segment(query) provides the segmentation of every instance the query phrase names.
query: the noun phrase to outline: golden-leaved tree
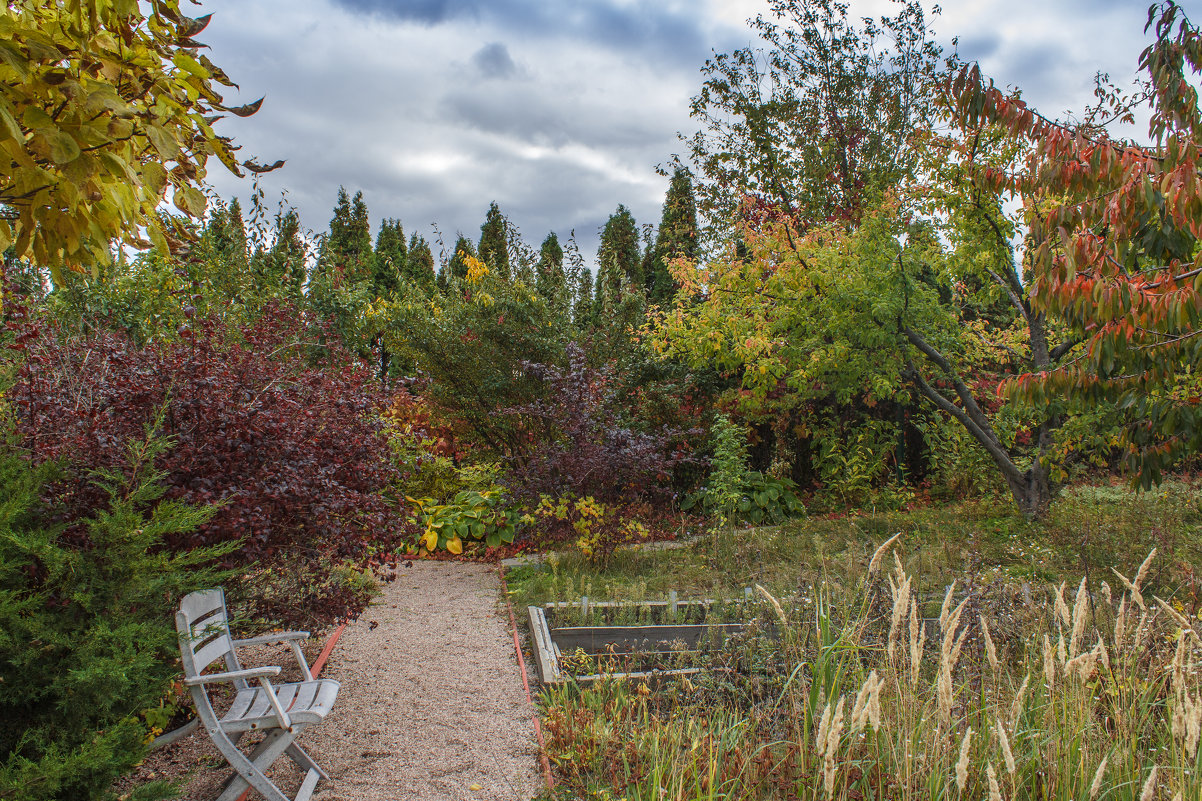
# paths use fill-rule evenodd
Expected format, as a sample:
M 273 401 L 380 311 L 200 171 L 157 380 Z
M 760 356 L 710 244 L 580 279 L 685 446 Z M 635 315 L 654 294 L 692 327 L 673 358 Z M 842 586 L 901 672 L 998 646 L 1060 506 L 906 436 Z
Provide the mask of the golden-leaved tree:
M 181 13 L 179 0 L 11 0 L 0 13 L 0 251 L 13 247 L 16 257 L 30 259 L 61 279 L 63 268 L 78 271 L 107 260 L 113 243 L 141 248 L 153 245 L 166 252 L 179 245 L 180 232 L 157 212 L 165 198 L 187 216 L 201 217 L 206 207 L 200 187 L 212 156 L 236 174 L 267 169 L 249 161 L 238 162 L 232 141 L 215 133 L 213 125 L 225 112 L 245 117 L 256 112 L 262 100 L 235 108 L 224 105 L 219 87 L 236 86 L 201 50 L 204 46 L 193 38 L 206 27 L 208 16 L 193 19 Z

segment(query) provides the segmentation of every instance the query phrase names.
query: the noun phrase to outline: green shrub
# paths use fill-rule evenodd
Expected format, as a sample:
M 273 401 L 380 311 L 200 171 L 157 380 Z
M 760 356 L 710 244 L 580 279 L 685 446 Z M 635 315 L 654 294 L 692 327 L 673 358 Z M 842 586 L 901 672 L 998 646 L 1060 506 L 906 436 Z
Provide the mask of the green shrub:
M 0 722 L 0 798 L 28 801 L 107 798 L 112 781 L 143 758 L 150 728 L 146 716 L 153 718 L 175 675 L 178 647 L 171 615 L 181 595 L 224 578 L 206 565 L 234 546 L 172 554 L 159 547 L 164 537 L 189 531 L 209 519 L 212 511 L 165 500 L 153 460 L 168 444 L 148 431 L 146 439 L 128 445 L 129 476 L 106 470 L 93 478 L 109 497 L 108 506 L 88 521 L 83 535 L 68 540 L 61 528 L 45 523 L 54 513 L 39 502 L 50 469 L 31 466 L 9 436 L 0 433 Z M 171 788 L 161 784 L 141 789 L 139 797 L 164 796 Z
M 712 433 L 714 451 L 711 460 L 713 467 L 706 486 L 686 498 L 681 505 L 682 512 L 700 506 L 708 514 L 719 514 L 724 522 L 744 521 L 756 525 L 776 523 L 804 514 L 806 510 L 796 491 L 796 485 L 791 479 L 775 477 L 747 469 L 746 430 L 721 414 L 715 418 Z

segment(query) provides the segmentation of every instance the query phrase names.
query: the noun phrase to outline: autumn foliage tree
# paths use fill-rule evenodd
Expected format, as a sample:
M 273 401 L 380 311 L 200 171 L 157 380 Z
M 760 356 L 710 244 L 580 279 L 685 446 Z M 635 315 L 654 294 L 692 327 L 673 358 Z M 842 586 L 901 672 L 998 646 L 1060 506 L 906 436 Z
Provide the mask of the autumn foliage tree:
M 1060 476 L 1066 408 L 1058 404 L 999 403 L 994 390 L 1006 376 L 1053 369 L 1074 345 L 1048 311 L 1034 306 L 1013 241 L 1022 224 L 1007 212 L 1000 187 L 980 175 L 1005 174 L 1026 152 L 985 119 L 948 118 L 936 88 L 954 60 L 943 60 L 918 1 L 905 2 L 896 16 L 854 24 L 844 4 L 814 0 L 783 0 L 773 4 L 774 18 L 755 21 L 768 47 L 716 57 L 707 67 L 708 80 L 694 108 L 708 127 L 694 139 L 693 156 L 704 174 L 708 213 L 725 212 L 729 249 L 688 289 L 706 302 L 666 316 L 664 351 L 686 353 L 694 364 L 703 357 L 736 377 L 760 409 L 798 413 L 781 402 L 859 407 L 866 425 L 836 439 L 861 442 L 858 457 L 828 436 L 822 446 L 822 462 L 846 464 L 845 474 L 881 471 L 891 423 L 874 410 L 886 400 L 904 424 L 919 396 L 981 449 L 1026 515 L 1045 512 Z
M 1202 70 L 1202 34 L 1172 0 L 1150 7 L 1145 31 L 1156 37 L 1139 58 L 1147 82 L 1133 97 L 1100 86 L 1098 106 L 1080 123 L 1059 122 L 1039 114 L 1013 91 L 1005 91 L 983 78 L 977 66 L 964 67 L 945 86 L 960 125 L 992 125 L 1028 154 L 1012 171 L 974 160 L 974 180 L 1021 199 L 1028 232 L 1027 279 L 1035 308 L 1042 314 L 1055 315 L 1068 325 L 1073 349 L 1066 362 L 1024 374 L 1009 384 L 1017 395 L 1045 404 L 1062 397 L 1085 406 L 1115 401 L 1130 415 L 1125 433 L 1131 465 L 1143 487 L 1158 481 L 1167 465 L 1202 446 L 1202 392 L 1197 373 L 1202 360 L 1202 184 L 1199 180 L 1202 123 L 1197 82 Z M 1113 136 L 1106 123 L 1131 120 L 1140 106 L 1150 112 L 1147 144 Z
M 260 102 L 234 107 L 225 105 L 220 87 L 234 87 L 232 80 L 200 50 L 205 47 L 193 38 L 205 28 L 209 17 L 191 18 L 181 13 L 179 0 L 49 3 L 38 0 L 16 0 L 0 12 L 0 214 L 0 250 L 14 247 L 17 258 L 27 257 L 57 273 L 107 261 L 111 241 L 145 249 L 153 242 L 164 253 L 183 231 L 165 225 L 157 209 L 168 196 L 178 210 L 199 219 L 207 206 L 199 187 L 207 173 L 209 159 L 214 156 L 235 174 L 265 169 L 250 161 L 237 162 L 231 141 L 215 132 L 211 124 L 227 112 L 244 117 L 258 110 Z

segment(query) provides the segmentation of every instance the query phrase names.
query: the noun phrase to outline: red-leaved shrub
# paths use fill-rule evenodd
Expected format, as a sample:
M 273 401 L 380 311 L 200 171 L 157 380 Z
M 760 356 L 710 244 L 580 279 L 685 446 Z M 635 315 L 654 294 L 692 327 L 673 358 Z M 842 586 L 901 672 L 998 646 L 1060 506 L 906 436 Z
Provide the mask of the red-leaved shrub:
M 411 538 L 403 510 L 387 493 L 396 475 L 374 414 L 386 404 L 370 370 L 288 307 L 272 307 L 254 324 L 226 332 L 212 321 L 200 320 L 175 341 L 138 347 L 123 335 L 102 331 L 86 337 L 67 337 L 43 321 L 41 333 L 20 340 L 26 356 L 9 395 L 25 445 L 37 461 L 61 461 L 67 474 L 52 487 L 68 528 L 104 502 L 86 476 L 96 468 L 120 468 L 128 439 L 143 436 L 146 424 L 167 403 L 162 432 L 175 444 L 159 461 L 170 497 L 194 504 L 220 504 L 213 520 L 169 547 L 186 548 L 241 538 L 245 543 L 236 555 L 241 562 L 258 561 L 261 568 L 284 563 L 313 565 L 330 558 L 363 558 Z M 20 321 L 33 331 L 33 319 Z M 327 586 L 326 597 L 339 594 Z

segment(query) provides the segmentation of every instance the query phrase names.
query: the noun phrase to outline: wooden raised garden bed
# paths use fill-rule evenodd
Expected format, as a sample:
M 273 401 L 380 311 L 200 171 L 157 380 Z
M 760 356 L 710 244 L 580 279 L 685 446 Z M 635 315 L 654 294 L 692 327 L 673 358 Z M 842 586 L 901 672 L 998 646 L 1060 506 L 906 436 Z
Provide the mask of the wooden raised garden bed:
M 561 683 L 573 679 L 580 684 L 590 684 L 603 677 L 642 680 L 700 672 L 698 656 L 721 646 L 728 637 L 745 630 L 747 623 L 707 621 L 714 601 L 677 602 L 673 592 L 669 600 L 637 603 L 600 602 L 590 604 L 586 597 L 577 602 L 564 602 L 528 607 L 529 623 L 540 680 L 545 684 Z

